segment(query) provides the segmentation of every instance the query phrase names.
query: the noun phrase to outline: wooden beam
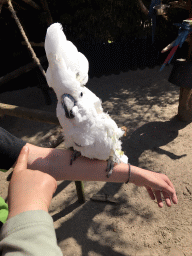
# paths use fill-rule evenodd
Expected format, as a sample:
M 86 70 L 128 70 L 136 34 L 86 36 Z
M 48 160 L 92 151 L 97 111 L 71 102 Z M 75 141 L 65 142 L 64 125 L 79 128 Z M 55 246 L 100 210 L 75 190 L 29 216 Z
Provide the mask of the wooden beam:
M 15 116 L 15 117 L 27 119 L 35 121 L 47 123 L 51 124 L 60 125 L 55 113 L 48 112 L 35 109 L 31 109 L 8 104 L 0 103 L 0 116 L 1 114 L 4 115 Z
M 144 13 L 147 17 L 149 12 L 149 11 L 144 4 L 142 0 L 137 0 L 139 6 L 143 14 Z
M 43 10 L 47 13 L 47 26 L 50 26 L 53 22 L 53 21 L 49 7 L 46 0 L 40 0 Z
M 30 42 L 31 46 L 38 47 L 44 47 L 44 42 L 37 43 L 33 42 Z M 22 41 L 21 44 L 23 45 L 27 45 L 25 41 Z
M 37 67 L 37 63 L 36 62 L 32 62 L 19 68 L 14 71 L 13 71 L 9 73 L 4 76 L 0 77 L 0 85 L 4 84 L 18 77 L 23 74 L 28 72 Z M 47 60 L 46 56 L 40 58 L 41 63 L 43 63 Z
M 173 2 L 169 2 L 169 4 L 171 7 L 172 8 L 189 9 L 188 8 L 187 3 L 183 1 L 171 1 Z
M 40 6 L 33 1 L 31 0 L 21 0 L 24 2 L 27 4 L 28 4 L 32 7 L 38 10 L 42 9 L 40 7 Z

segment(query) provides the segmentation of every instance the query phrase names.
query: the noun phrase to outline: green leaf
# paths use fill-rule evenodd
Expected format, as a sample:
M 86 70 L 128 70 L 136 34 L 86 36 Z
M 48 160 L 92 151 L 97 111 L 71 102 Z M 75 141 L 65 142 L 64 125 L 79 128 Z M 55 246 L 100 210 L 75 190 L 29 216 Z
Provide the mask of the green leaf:
M 7 172 L 9 170 L 1 169 L 0 170 L 2 172 Z

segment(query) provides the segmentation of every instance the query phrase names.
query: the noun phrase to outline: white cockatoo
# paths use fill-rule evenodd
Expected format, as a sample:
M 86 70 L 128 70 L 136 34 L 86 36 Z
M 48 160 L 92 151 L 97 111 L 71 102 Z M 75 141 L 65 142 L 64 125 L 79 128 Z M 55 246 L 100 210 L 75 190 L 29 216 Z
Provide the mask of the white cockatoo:
M 127 163 L 128 159 L 121 150 L 121 144 L 120 137 L 122 137 L 125 131 L 118 127 L 114 120 L 106 113 L 103 112 L 103 110 L 100 99 L 85 86 L 88 80 L 88 75 L 89 63 L 85 56 L 79 52 L 73 43 L 67 40 L 60 23 L 53 23 L 47 30 L 45 41 L 45 49 L 49 65 L 46 74 L 47 83 L 55 92 L 58 100 L 56 112 L 57 116 L 62 127 L 65 140 L 65 148 L 73 148 L 75 153 L 72 156 L 71 163 L 75 160 L 78 151 L 83 156 L 93 159 L 108 160 L 108 164 L 107 169 L 108 173 L 108 177 L 111 175 L 114 163 L 122 161 Z

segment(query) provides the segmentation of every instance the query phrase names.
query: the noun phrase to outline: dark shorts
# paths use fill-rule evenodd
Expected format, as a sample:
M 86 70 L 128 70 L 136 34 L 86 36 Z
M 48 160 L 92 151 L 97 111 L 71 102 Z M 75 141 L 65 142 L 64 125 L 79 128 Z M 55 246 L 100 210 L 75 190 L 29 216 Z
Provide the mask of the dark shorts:
M 9 132 L 0 127 L 0 169 L 4 169 L 8 170 L 9 169 L 13 166 L 17 159 L 19 155 L 22 148 L 22 147 L 27 143 L 22 140 L 9 133 Z

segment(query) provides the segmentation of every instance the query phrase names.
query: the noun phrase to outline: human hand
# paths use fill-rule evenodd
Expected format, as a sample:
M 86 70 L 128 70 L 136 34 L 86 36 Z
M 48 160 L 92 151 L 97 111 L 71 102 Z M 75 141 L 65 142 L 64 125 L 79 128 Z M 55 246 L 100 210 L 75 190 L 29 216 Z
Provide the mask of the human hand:
M 9 186 L 8 194 L 8 198 L 9 214 L 8 219 L 20 213 L 31 210 L 44 210 L 48 212 L 48 209 L 50 205 L 52 197 L 57 187 L 56 180 L 51 176 L 45 173 L 41 172 L 37 170 L 31 170 L 27 169 L 27 163 L 29 152 L 28 146 L 24 146 L 21 151 L 16 163 Z
M 142 169 L 136 167 L 136 171 L 133 173 L 133 177 L 131 182 L 138 186 L 145 186 L 149 195 L 153 201 L 154 200 L 156 199 L 159 207 L 161 208 L 163 207 L 163 203 L 162 196 L 163 196 L 166 203 L 170 208 L 171 204 L 171 200 L 176 205 L 178 201 L 175 189 L 172 183 L 166 175 L 161 173 L 158 173 Z

